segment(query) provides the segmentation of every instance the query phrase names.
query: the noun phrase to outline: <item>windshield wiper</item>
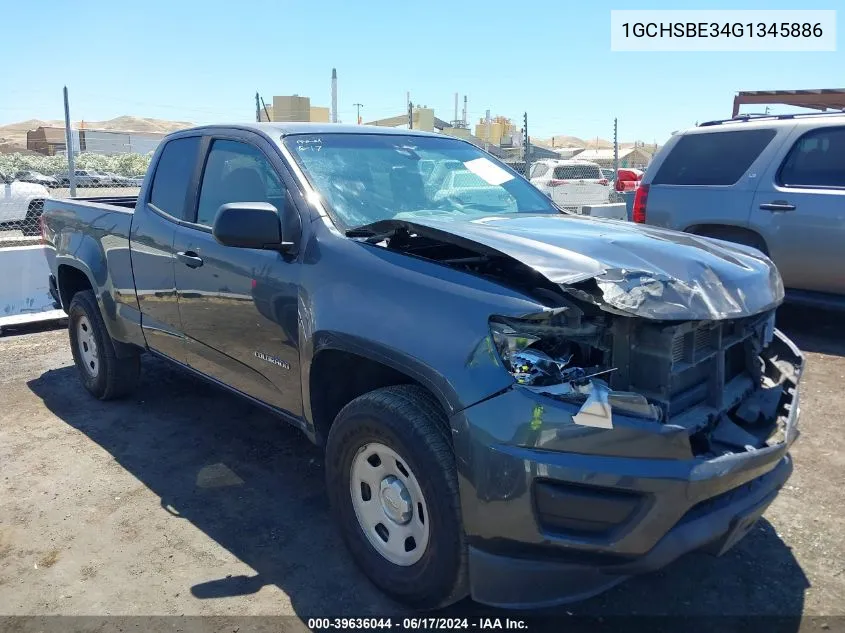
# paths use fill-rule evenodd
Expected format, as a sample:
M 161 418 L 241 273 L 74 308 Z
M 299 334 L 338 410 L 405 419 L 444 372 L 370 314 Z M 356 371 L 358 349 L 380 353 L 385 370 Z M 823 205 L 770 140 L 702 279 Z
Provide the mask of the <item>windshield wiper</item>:
M 379 231 L 369 227 L 372 225 L 366 225 L 347 230 L 345 234 L 347 237 L 360 239 L 367 243 L 374 244 L 395 237 L 398 232 L 405 230 L 403 226 L 398 226 L 386 231 Z
M 369 228 L 363 226 L 350 229 L 345 232 L 345 236 L 352 238 L 372 237 L 376 235 L 377 232 Z

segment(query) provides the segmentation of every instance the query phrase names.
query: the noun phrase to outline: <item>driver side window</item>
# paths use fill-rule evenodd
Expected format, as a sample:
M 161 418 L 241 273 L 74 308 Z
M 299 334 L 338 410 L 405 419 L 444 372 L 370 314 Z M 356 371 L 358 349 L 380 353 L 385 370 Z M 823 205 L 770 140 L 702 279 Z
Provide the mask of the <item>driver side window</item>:
M 268 202 L 280 209 L 284 206 L 285 192 L 284 185 L 272 166 L 262 152 L 257 148 L 246 143 L 222 139 L 214 140 L 205 165 L 200 192 L 196 223 L 211 227 L 220 205 L 237 202 Z

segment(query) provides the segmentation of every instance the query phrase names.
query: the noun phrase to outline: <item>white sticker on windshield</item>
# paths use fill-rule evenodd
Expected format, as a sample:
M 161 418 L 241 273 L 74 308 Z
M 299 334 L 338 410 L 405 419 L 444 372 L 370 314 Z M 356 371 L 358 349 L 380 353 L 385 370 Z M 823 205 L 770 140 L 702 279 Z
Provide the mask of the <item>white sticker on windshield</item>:
M 470 161 L 464 162 L 465 167 L 491 185 L 500 185 L 513 179 L 515 177 L 486 158 L 482 157 Z

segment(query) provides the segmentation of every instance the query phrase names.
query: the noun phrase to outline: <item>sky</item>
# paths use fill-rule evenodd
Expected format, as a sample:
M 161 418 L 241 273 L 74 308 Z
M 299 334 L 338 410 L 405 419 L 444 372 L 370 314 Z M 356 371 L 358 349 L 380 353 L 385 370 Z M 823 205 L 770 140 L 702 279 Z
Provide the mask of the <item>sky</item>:
M 5 61 L 0 86 L 0 124 L 30 119 L 63 119 L 62 87 L 67 84 L 72 119 L 93 121 L 128 115 L 205 123 L 254 120 L 256 90 L 271 104 L 273 94 L 310 96 L 312 105 L 330 106 L 331 67 L 339 71 L 338 112 L 342 122 L 356 122 L 355 103 L 363 103 L 361 114 L 365 121 L 406 112 L 406 91 L 415 104 L 431 106 L 441 120 L 454 118 L 454 92 L 468 96 L 468 118 L 473 126 L 486 111 L 518 120 L 527 111 L 531 137 L 547 138 L 553 135 L 612 138 L 613 118 L 618 117 L 620 141 L 664 142 L 672 132 L 708 119 L 730 117 L 734 93 L 741 90 L 845 88 L 845 46 L 840 35 L 837 52 L 745 53 L 610 52 L 610 9 L 623 9 L 837 9 L 837 31 L 842 34 L 845 10 L 840 0 L 733 2 L 706 0 L 684 7 L 684 0 L 607 3 L 602 1 L 458 2 L 443 0 L 403 2 L 335 0 L 299 1 L 148 0 L 125 4 L 111 0 L 5 2 L 0 57 Z

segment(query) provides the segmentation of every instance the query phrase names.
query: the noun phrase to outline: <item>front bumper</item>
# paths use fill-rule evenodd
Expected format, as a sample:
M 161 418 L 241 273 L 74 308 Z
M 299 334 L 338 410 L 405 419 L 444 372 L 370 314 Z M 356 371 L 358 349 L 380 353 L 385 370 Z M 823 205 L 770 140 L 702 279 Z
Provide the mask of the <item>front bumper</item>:
M 628 559 L 609 559 L 606 563 L 570 561 L 495 554 L 476 547 L 470 547 L 469 554 L 471 593 L 475 601 L 496 606 L 512 608 L 539 608 L 585 599 L 609 589 L 631 576 L 659 569 L 687 552 L 706 547 L 713 553 L 721 554 L 741 539 L 751 528 L 773 500 L 792 472 L 792 462 L 787 454 L 774 470 L 753 482 L 751 489 L 710 512 L 680 523 L 673 528 L 646 554 Z
M 787 358 L 797 368 L 795 382 L 786 393 L 784 441 L 764 448 L 727 454 L 711 459 L 692 456 L 686 429 L 613 414 L 613 430 L 579 426 L 571 420 L 578 407 L 515 387 L 459 413 L 453 419 L 464 525 L 470 549 L 470 590 L 475 601 L 498 606 L 537 607 L 579 600 L 604 591 L 632 575 L 660 568 L 687 552 L 706 547 L 720 554 L 739 540 L 766 509 L 793 470 L 788 448 L 798 435 L 799 393 L 796 385 L 804 359 L 792 343 L 778 333 L 779 358 Z

